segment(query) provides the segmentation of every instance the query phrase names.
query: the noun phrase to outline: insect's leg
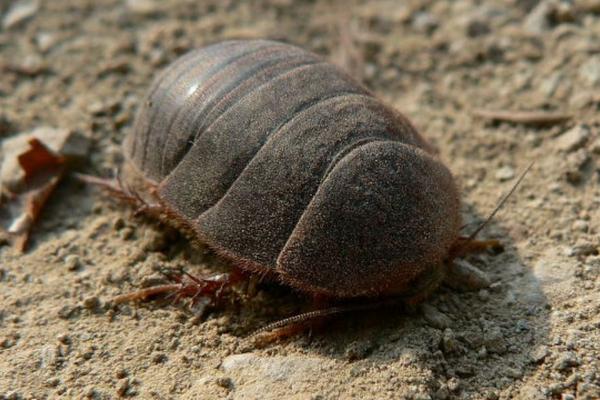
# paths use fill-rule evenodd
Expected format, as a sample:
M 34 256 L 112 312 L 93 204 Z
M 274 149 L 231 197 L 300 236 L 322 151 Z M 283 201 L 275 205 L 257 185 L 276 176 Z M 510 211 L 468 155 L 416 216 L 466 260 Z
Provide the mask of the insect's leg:
M 264 326 L 250 334 L 248 338 L 254 341 L 254 344 L 261 347 L 277 341 L 295 336 L 307 330 L 313 331 L 322 328 L 326 319 L 333 315 L 353 310 L 352 306 L 346 307 L 331 307 L 329 298 L 316 294 L 312 298 L 312 310 L 276 321 Z
M 489 250 L 499 252 L 503 250 L 502 244 L 497 240 L 479 240 L 468 237 L 460 237 L 450 251 L 451 256 L 450 261 L 446 262 L 446 272 L 443 282 L 454 288 L 462 290 L 476 290 L 488 287 L 490 284 L 490 280 L 485 273 L 465 260 L 455 258 L 464 256 L 470 253 L 477 253 Z
M 411 284 L 410 290 L 403 295 L 404 303 L 410 306 L 412 306 L 420 303 L 427 299 L 441 284 L 444 280 L 446 275 L 445 266 L 443 265 L 434 265 L 426 272 L 421 275 L 416 281 Z
M 139 206 L 143 205 L 143 201 L 128 188 L 124 186 L 118 174 L 116 178 L 103 178 L 91 175 L 77 173 L 73 175 L 79 180 L 85 183 L 93 185 L 100 188 L 112 196 L 128 203 L 134 206 Z
M 158 203 L 151 204 L 143 198 L 142 198 L 138 192 L 122 182 L 119 172 L 115 178 L 103 178 L 90 175 L 76 173 L 75 177 L 81 181 L 99 187 L 113 197 L 129 204 L 135 208 L 135 215 L 145 214 L 152 217 L 160 217 L 165 211 L 163 206 Z M 151 186 L 148 191 L 152 192 L 153 188 Z
M 495 239 L 483 240 L 474 239 L 467 237 L 459 237 L 454 244 L 450 250 L 451 258 L 461 257 L 471 253 L 478 253 L 490 250 L 497 252 L 500 252 L 504 249 L 500 241 Z
M 190 299 L 193 305 L 199 302 L 203 299 L 208 301 L 209 304 L 216 304 L 225 297 L 230 291 L 231 287 L 241 281 L 246 279 L 245 273 L 237 269 L 233 269 L 231 273 L 218 274 L 207 277 L 202 277 L 190 274 L 182 270 L 174 271 L 163 271 L 163 273 L 170 282 L 169 284 L 159 285 L 146 288 L 115 297 L 112 301 L 116 304 L 132 301 L 143 301 L 157 295 L 169 295 L 173 297 L 176 302 L 186 298 Z
M 120 304 L 132 301 L 144 301 L 153 296 L 163 294 L 168 294 L 179 291 L 180 285 L 178 284 L 167 284 L 163 285 L 158 285 L 117 296 L 111 300 L 115 304 Z
M 275 329 L 262 331 L 259 333 L 253 334 L 248 338 L 253 341 L 253 342 L 256 347 L 261 348 L 273 343 L 287 339 L 298 335 L 311 328 L 307 320 L 302 322 L 292 323 Z M 322 323 L 323 317 L 318 320 L 311 321 L 312 324 L 317 323 Z
M 381 300 L 369 301 L 365 300 L 358 303 L 333 306 L 322 308 L 325 304 L 330 302 L 327 298 L 316 298 L 314 304 L 320 305 L 319 308 L 283 319 L 269 324 L 257 330 L 248 336 L 248 339 L 253 341 L 257 345 L 262 346 L 273 342 L 279 340 L 293 336 L 307 330 L 313 332 L 324 328 L 327 321 L 341 314 L 371 310 L 387 307 L 396 307 L 400 306 L 406 302 L 405 298 L 396 297 Z
M 446 274 L 443 282 L 456 289 L 463 290 L 477 290 L 489 287 L 491 283 L 490 279 L 483 271 L 464 260 L 459 259 L 448 264 Z

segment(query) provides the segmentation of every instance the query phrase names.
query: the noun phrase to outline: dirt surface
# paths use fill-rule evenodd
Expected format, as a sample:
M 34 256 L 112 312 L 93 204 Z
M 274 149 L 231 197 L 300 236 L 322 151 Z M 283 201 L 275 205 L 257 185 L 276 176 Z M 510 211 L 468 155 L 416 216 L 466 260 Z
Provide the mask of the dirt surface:
M 468 257 L 468 261 L 487 272 L 493 283 L 488 289 L 468 293 L 442 287 L 425 305 L 413 310 L 389 309 L 345 316 L 314 335 L 303 334 L 259 349 L 244 337 L 266 323 L 304 310 L 310 305 L 303 298 L 275 285 L 261 285 L 255 297 L 197 318 L 182 305 L 159 302 L 115 306 L 111 298 L 160 279 L 159 268 L 179 266 L 198 274 L 227 270 L 227 265 L 206 249 L 194 249 L 171 231 L 131 215 L 130 209 L 68 177 L 51 199 L 33 233 L 30 249 L 21 256 L 4 241 L 0 251 L 0 399 L 82 398 L 333 399 L 341 398 L 476 399 L 600 399 L 600 94 L 600 1 L 387 1 L 341 2 L 275 0 L 244 2 L 213 0 L 196 1 L 110 0 L 22 0 L 0 2 L 0 133 L 2 140 L 44 126 L 77 131 L 92 138 L 93 146 L 83 171 L 108 176 L 121 162 L 120 142 L 131 128 L 138 103 L 158 70 L 189 49 L 229 38 L 275 38 L 298 44 L 340 64 L 384 99 L 407 115 L 436 146 L 462 188 L 465 222 L 481 222 L 532 159 L 536 162 L 526 180 L 482 236 L 503 240 L 505 252 Z M 571 121 L 544 126 L 496 122 L 474 115 L 476 110 L 542 110 L 572 114 Z

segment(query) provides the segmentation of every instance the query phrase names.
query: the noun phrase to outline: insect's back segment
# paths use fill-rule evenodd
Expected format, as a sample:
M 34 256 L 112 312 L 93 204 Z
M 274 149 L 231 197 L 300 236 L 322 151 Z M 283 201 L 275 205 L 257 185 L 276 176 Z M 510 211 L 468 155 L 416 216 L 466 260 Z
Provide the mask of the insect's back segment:
M 356 148 L 338 163 L 324 181 L 303 214 L 281 253 L 278 262 L 277 271 L 284 281 L 293 286 L 338 297 L 375 296 L 409 292 L 416 279 L 430 268 L 440 268 L 460 228 L 459 197 L 451 175 L 442 163 L 421 149 L 398 142 L 374 141 Z
M 232 257 L 250 264 L 275 267 L 277 258 L 301 216 L 328 172 L 351 150 L 371 141 L 394 140 L 427 149 L 426 143 L 403 117 L 383 105 L 361 86 L 336 67 L 297 47 L 275 42 L 257 40 L 225 42 L 191 52 L 167 68 L 153 84 L 138 116 L 135 129 L 125 142 L 125 152 L 128 159 L 146 178 L 159 184 L 158 193 L 164 203 L 181 217 L 193 223 L 203 238 Z

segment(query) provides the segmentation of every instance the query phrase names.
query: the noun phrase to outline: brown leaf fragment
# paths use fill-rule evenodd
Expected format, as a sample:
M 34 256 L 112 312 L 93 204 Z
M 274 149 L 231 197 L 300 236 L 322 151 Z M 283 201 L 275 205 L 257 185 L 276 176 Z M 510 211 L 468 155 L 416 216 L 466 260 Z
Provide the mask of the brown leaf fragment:
M 3 205 L 4 214 L 9 214 L 5 217 L 10 221 L 7 231 L 14 239 L 14 247 L 22 253 L 26 248 L 29 238 L 30 232 L 50 195 L 54 190 L 64 173 L 65 169 L 65 159 L 51 150 L 38 139 L 33 138 L 28 141 L 29 149 L 17 156 L 18 162 L 24 172 L 24 184 L 18 193 L 12 193 L 8 200 L 8 204 Z
M 64 165 L 64 158 L 55 153 L 46 146 L 37 138 L 33 138 L 29 140 L 30 149 L 18 156 L 19 163 L 25 172 L 25 179 L 26 183 L 30 183 L 38 174 L 55 174 L 56 169 L 62 169 Z
M 507 122 L 511 123 L 535 126 L 545 126 L 563 123 L 571 119 L 572 118 L 571 114 L 541 111 L 521 111 L 499 110 L 490 110 L 478 109 L 473 111 L 473 115 L 496 122 Z

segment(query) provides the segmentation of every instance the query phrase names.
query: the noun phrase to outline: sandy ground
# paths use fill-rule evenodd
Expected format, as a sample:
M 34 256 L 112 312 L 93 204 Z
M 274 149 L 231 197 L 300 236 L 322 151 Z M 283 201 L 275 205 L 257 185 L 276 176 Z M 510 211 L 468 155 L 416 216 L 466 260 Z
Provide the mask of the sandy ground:
M 194 249 L 172 231 L 132 216 L 129 209 L 68 177 L 52 198 L 34 232 L 30 249 L 22 256 L 5 243 L 0 249 L 0 399 L 78 398 L 327 399 L 347 398 L 468 399 L 600 399 L 600 115 L 600 1 L 386 1 L 342 2 L 274 0 L 257 1 L 23 0 L 0 2 L 0 139 L 43 126 L 71 129 L 89 136 L 94 144 L 84 171 L 107 176 L 121 163 L 120 142 L 131 128 L 136 107 L 156 72 L 189 49 L 228 38 L 276 38 L 299 44 L 343 66 L 388 102 L 404 112 L 435 145 L 461 185 L 466 222 L 481 221 L 530 161 L 537 161 L 525 181 L 483 236 L 502 240 L 506 252 L 469 257 L 469 261 L 487 272 L 494 283 L 487 289 L 468 293 L 442 287 L 423 307 L 410 311 L 393 309 L 344 316 L 316 335 L 303 334 L 260 349 L 246 342 L 245 335 L 262 325 L 305 309 L 306 301 L 284 288 L 264 284 L 253 298 L 196 319 L 184 306 L 161 302 L 113 306 L 113 297 L 152 282 L 161 267 L 180 266 L 199 274 L 228 269 L 208 249 Z M 491 122 L 473 115 L 478 108 L 508 110 L 545 110 L 572 114 L 570 122 L 543 127 Z

